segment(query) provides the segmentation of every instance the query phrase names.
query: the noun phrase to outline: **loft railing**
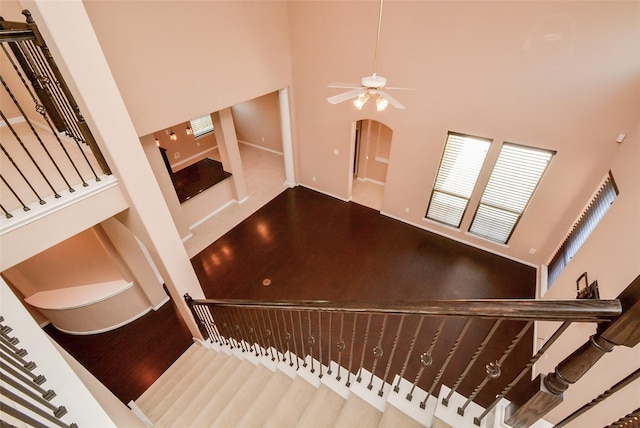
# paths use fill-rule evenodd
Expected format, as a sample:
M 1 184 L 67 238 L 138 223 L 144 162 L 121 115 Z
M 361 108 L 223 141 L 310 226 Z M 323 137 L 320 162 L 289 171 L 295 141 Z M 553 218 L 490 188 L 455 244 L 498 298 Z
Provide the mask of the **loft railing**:
M 52 400 L 57 396 L 53 390 L 42 388 L 47 379 L 42 375 L 35 372 L 37 365 L 32 361 L 24 360 L 29 353 L 24 349 L 17 346 L 20 342 L 18 338 L 11 336 L 12 328 L 4 323 L 4 319 L 0 316 L 0 372 L 2 376 L 0 412 L 28 426 L 39 427 L 51 427 L 56 426 L 64 428 L 78 428 L 75 423 L 67 423 L 62 419 L 67 413 L 66 407 L 53 404 Z
M 0 16 L 0 43 L 2 47 L 0 58 L 2 68 L 0 96 L 4 99 L 0 115 L 1 148 L 0 161 L 2 165 L 1 177 L 2 197 L 0 208 L 7 219 L 18 217 L 21 211 L 25 212 L 38 205 L 43 205 L 68 193 L 74 193 L 77 186 L 88 187 L 92 183 L 101 181 L 101 176 L 110 175 L 110 170 L 74 98 L 30 13 L 25 9 L 26 23 L 4 21 Z
M 615 345 L 634 346 L 640 339 L 640 275 L 617 299 L 556 301 L 536 300 L 496 300 L 430 301 L 390 304 L 314 301 L 193 300 L 188 294 L 185 299 L 204 336 L 212 342 L 287 364 L 294 369 L 306 368 L 319 377 L 331 376 L 348 387 L 354 382 L 362 382 L 381 397 L 391 389 L 397 393 L 403 383 L 403 393 L 408 401 L 418 400 L 423 410 L 440 385 L 447 385 L 451 390 L 441 403 L 446 406 L 455 391 L 468 398 L 456 411 L 462 416 L 472 401 L 485 409 L 482 414 L 474 415 L 474 424 L 479 425 L 504 397 L 512 401 L 504 422 L 511 427 L 527 427 L 542 418 L 562 401 L 562 392 L 579 379 L 604 353 L 612 350 Z M 572 323 L 594 323 L 597 331 L 586 344 L 557 366 L 555 372 L 531 381 L 531 368 Z M 556 321 L 562 324 L 532 357 L 532 325 L 537 321 Z M 417 391 L 426 391 L 421 397 Z

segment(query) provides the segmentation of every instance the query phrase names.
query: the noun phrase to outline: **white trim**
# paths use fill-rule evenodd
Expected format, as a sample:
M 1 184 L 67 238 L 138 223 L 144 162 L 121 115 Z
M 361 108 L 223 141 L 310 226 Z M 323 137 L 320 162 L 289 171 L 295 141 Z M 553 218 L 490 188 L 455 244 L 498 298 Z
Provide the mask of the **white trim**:
M 182 241 L 183 243 L 190 239 L 194 236 L 193 233 L 191 233 L 187 234 L 184 238 L 183 236 Z
M 201 157 L 208 152 L 213 151 L 217 149 L 217 145 L 215 146 L 199 152 L 193 155 L 178 162 L 172 164 L 170 163 L 172 170 L 176 167 L 180 166 L 184 164 L 189 163 L 195 159 Z
M 106 328 L 92 331 L 82 331 L 84 332 L 70 331 L 66 330 L 54 325 L 57 329 L 65 333 L 73 335 L 89 335 L 101 333 L 111 331 L 128 324 L 132 322 L 145 315 L 153 309 L 150 305 L 147 309 L 134 316 L 129 319 L 115 325 L 107 327 Z
M 510 248 L 509 245 L 492 240 L 482 236 L 477 235 L 466 230 L 465 235 L 467 235 L 483 241 L 490 243 L 499 247 L 506 248 Z
M 386 183 L 373 179 L 367 177 L 363 178 L 357 177 L 357 180 L 360 181 L 372 183 L 377 185 L 386 186 Z
M 162 306 L 170 300 L 169 296 L 167 296 L 157 305 L 152 307 L 153 310 L 155 311 L 159 310 Z
M 38 292 L 24 299 L 29 304 L 39 309 L 55 311 L 63 311 L 90 306 L 107 300 L 123 293 L 134 286 L 134 281 L 128 282 L 124 280 L 116 280 L 107 282 L 89 284 Z M 73 297 L 75 301 L 71 300 L 71 304 L 66 304 Z
M 484 251 L 500 256 L 537 269 L 538 266 L 529 262 L 498 252 L 492 249 L 475 244 L 443 233 L 435 229 L 432 229 L 416 223 L 409 221 L 405 219 L 386 212 L 380 211 L 380 213 L 386 216 L 402 222 L 416 227 L 436 234 L 441 236 Z M 474 234 L 473 236 L 477 238 Z
M 379 157 L 377 156 L 373 159 L 378 162 L 380 163 L 387 164 L 389 163 L 389 159 L 387 158 Z
M 238 203 L 234 200 L 231 200 L 226 203 L 217 209 L 207 215 L 198 221 L 189 226 L 189 229 L 192 230 L 198 226 L 205 222 L 229 206 L 234 203 Z
M 18 124 L 19 123 L 26 122 L 25 118 L 21 116 L 18 117 L 10 118 L 9 117 L 8 121 L 10 125 Z M 4 127 L 8 127 L 6 123 L 3 121 L 1 122 L 0 123 L 0 128 Z
M 145 414 L 141 408 L 134 402 L 136 401 L 131 400 L 127 405 L 131 410 L 133 414 L 137 417 L 144 423 L 146 427 L 150 428 L 154 427 L 153 423 L 151 421 Z
M 248 199 L 249 201 L 250 196 L 248 194 L 247 196 L 240 200 L 234 200 L 234 202 L 238 203 L 236 204 L 241 204 L 245 203 Z
M 89 186 L 85 187 L 78 185 L 74 192 L 57 199 L 52 195 L 42 198 L 47 203 L 41 206 L 37 200 L 29 205 L 30 211 L 24 212 L 21 207 L 12 211 L 13 218 L 8 219 L 4 216 L 0 216 L 0 236 L 33 222 L 41 218 L 68 207 L 76 203 L 116 186 L 119 181 L 112 175 L 105 175 L 98 177 L 102 180 L 98 183 L 95 179 L 87 180 Z
M 305 184 L 301 182 L 301 186 L 317 192 L 326 195 L 337 199 L 345 202 L 349 202 L 349 199 L 346 199 L 333 194 L 313 187 Z
M 133 235 L 140 248 L 151 267 L 158 281 L 161 286 L 165 282 L 146 247 L 143 243 L 137 236 Z
M 243 140 L 238 140 L 238 143 L 244 144 L 252 147 L 258 149 L 262 150 L 278 155 L 283 156 L 283 152 L 281 152 L 253 143 L 248 142 Z

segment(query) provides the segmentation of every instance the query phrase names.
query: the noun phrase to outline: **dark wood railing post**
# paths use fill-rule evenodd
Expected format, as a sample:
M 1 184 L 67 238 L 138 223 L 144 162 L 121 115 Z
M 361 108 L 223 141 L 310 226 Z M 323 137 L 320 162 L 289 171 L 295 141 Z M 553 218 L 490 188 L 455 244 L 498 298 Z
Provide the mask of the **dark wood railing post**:
M 633 347 L 640 342 L 640 275 L 617 297 L 622 306 L 622 314 L 611 322 L 599 325 L 598 331 L 587 342 L 557 365 L 553 373 L 546 375 L 539 375 L 536 381 L 539 385 L 539 390 L 531 396 L 519 409 L 512 405 L 507 409 L 506 424 L 513 427 L 526 427 L 545 416 L 550 411 L 562 402 L 562 394 L 572 384 L 578 381 L 604 354 L 612 351 L 615 346 L 622 346 Z
M 198 326 L 199 330 L 201 334 L 205 340 L 212 339 L 203 323 L 203 321 L 200 316 L 196 312 L 194 307 L 193 298 L 186 292 L 183 297 L 186 303 L 190 310 L 195 322 Z

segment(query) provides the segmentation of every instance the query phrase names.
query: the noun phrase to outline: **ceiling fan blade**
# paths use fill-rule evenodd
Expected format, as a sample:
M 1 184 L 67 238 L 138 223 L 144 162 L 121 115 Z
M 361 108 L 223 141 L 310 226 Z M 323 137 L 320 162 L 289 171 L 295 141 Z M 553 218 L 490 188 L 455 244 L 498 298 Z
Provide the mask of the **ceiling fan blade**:
M 390 104 L 396 108 L 401 109 L 405 109 L 406 107 L 401 103 L 390 95 L 384 91 L 378 90 L 377 93 L 388 101 L 389 101 Z
M 361 86 L 361 85 L 357 83 L 356 83 L 335 82 L 327 85 L 328 88 L 343 88 L 347 89 L 351 88 L 353 89 L 362 87 Z
M 353 98 L 357 97 L 365 92 L 367 90 L 364 88 L 355 89 L 336 95 L 327 98 L 327 101 L 332 104 L 337 104 Z

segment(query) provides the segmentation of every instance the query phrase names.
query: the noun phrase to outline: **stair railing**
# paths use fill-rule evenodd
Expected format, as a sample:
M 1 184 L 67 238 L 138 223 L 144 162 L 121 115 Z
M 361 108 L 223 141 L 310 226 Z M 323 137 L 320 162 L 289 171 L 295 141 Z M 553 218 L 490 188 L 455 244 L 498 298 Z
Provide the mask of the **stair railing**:
M 36 427 L 57 426 L 63 428 L 78 428 L 75 423 L 67 423 L 62 419 L 67 413 L 66 407 L 53 404 L 52 400 L 57 396 L 53 390 L 42 388 L 47 379 L 42 375 L 34 373 L 37 366 L 35 362 L 24 360 L 28 354 L 27 350 L 18 347 L 19 339 L 10 335 L 12 328 L 4 324 L 4 320 L 0 315 L 0 370 L 2 381 L 0 388 L 1 397 L 0 404 L 0 411 L 14 419 L 30 426 Z
M 73 194 L 75 184 L 87 187 L 91 181 L 100 182 L 100 175 L 111 175 L 110 170 L 74 98 L 29 11 L 25 10 L 26 23 L 5 21 L 0 16 L 0 61 L 4 63 L 0 92 L 4 92 L 9 100 L 0 112 L 0 132 L 4 126 L 8 131 L 0 146 L 3 159 L 7 166 L 0 176 L 3 188 L 8 189 L 0 205 L 0 209 L 6 218 L 10 219 L 20 211 L 29 211 L 33 203 L 44 205 L 49 197 L 60 198 L 65 190 Z M 32 117 L 41 117 L 42 121 L 35 121 Z
M 581 377 L 601 356 L 615 345 L 634 346 L 640 336 L 640 275 L 616 300 L 477 300 L 427 301 L 404 303 L 381 303 L 306 301 L 194 300 L 187 294 L 185 298 L 203 335 L 211 341 L 244 352 L 266 357 L 294 368 L 305 367 L 319 377 L 332 375 L 348 387 L 354 382 L 362 383 L 382 397 L 392 389 L 396 393 L 402 389 L 407 401 L 420 399 L 419 405 L 423 410 L 440 385 L 453 385 L 441 404 L 448 406 L 452 393 L 457 392 L 469 399 L 456 410 L 462 416 L 471 401 L 486 409 L 472 419 L 477 426 L 505 398 L 517 397 L 522 406 L 511 405 L 507 410 L 505 423 L 513 427 L 529 426 L 541 418 L 562 401 L 562 392 Z M 595 323 L 597 331 L 587 343 L 559 365 L 554 373 L 538 377 L 531 383 L 531 368 L 572 323 Z M 536 321 L 556 321 L 562 324 L 532 357 L 533 325 Z M 533 392 L 531 386 L 541 387 Z

